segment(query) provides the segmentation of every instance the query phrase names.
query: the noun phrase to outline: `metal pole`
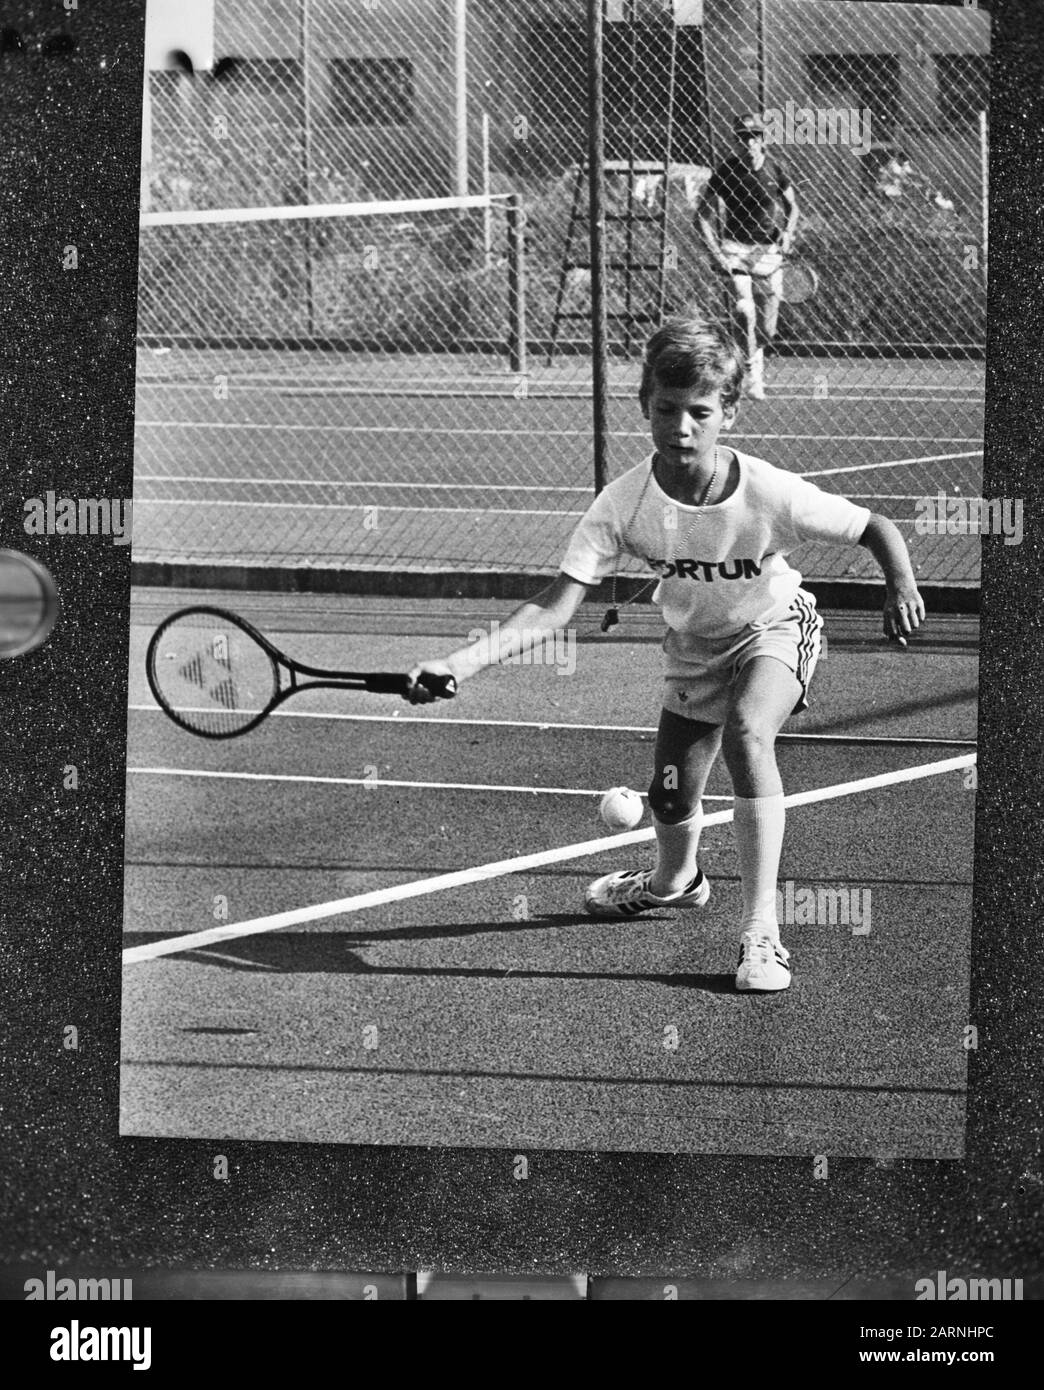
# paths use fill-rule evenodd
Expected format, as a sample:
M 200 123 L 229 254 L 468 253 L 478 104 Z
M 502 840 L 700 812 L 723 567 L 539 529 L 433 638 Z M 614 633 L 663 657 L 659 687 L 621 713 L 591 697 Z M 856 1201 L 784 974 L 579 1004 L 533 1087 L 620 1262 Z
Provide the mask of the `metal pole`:
M 664 173 L 662 218 L 658 243 L 659 267 L 657 274 L 656 315 L 656 328 L 660 327 L 663 321 L 666 299 L 666 276 L 667 238 L 670 208 L 670 175 L 673 150 L 673 131 L 675 96 L 677 77 L 677 27 L 672 10 L 666 14 L 666 22 L 669 27 L 669 56 L 668 89 L 664 146 Z
M 481 119 L 481 157 L 482 191 L 485 197 L 489 199 L 491 192 L 490 143 L 490 123 L 488 113 L 483 112 Z M 492 206 L 488 203 L 483 212 L 483 233 L 484 267 L 487 272 L 493 264 L 492 244 Z
M 509 351 L 509 367 L 512 372 L 522 375 L 527 374 L 527 338 L 524 227 L 525 215 L 520 194 L 512 193 L 507 200 Z
M 455 128 L 454 189 L 456 196 L 468 196 L 469 190 L 467 109 L 467 0 L 454 0 L 454 116 Z
M 984 280 L 987 276 L 988 253 L 989 189 L 989 161 L 988 116 L 986 111 L 980 111 L 979 117 L 981 183 L 981 207 L 982 267 Z
M 312 147 L 310 62 L 309 51 L 310 30 L 309 19 L 309 0 L 300 0 L 300 37 L 302 80 L 302 136 L 303 188 L 305 205 L 310 205 L 312 201 Z M 315 331 L 314 302 L 313 227 L 311 219 L 307 219 L 304 229 L 306 326 L 307 336 L 312 337 Z
M 608 433 L 607 329 L 605 289 L 605 235 L 606 231 L 604 173 L 605 130 L 604 125 L 604 26 L 601 0 L 587 0 L 588 23 L 588 141 L 590 258 L 591 266 L 591 312 L 594 484 L 596 495 L 604 488 L 608 479 L 607 453 Z

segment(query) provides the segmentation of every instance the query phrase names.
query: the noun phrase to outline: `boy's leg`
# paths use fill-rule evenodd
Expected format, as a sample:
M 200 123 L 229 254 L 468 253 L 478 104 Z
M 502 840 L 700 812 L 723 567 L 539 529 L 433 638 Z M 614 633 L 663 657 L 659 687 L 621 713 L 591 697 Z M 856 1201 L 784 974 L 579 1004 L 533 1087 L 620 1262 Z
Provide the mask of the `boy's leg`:
M 655 755 L 655 767 L 648 794 L 657 836 L 657 863 L 649 887 L 655 895 L 666 897 L 682 892 L 692 880 L 696 871 L 696 858 L 702 821 L 702 799 L 710 772 L 721 746 L 722 726 L 684 718 L 664 708 L 661 712 Z
M 802 684 L 784 662 L 774 657 L 762 656 L 753 658 L 741 671 L 723 733 L 723 752 L 735 787 L 734 822 L 743 898 L 741 933 L 743 949 L 737 983 L 741 988 L 785 989 L 790 981 L 786 953 L 780 948 L 776 905 L 777 884 L 786 819 L 782 785 L 775 756 L 775 736 L 802 697 Z
M 657 865 L 653 871 L 633 869 L 607 874 L 591 883 L 585 893 L 585 908 L 594 915 L 612 917 L 630 916 L 668 903 L 679 906 L 703 906 L 709 897 L 710 885 L 697 868 L 696 853 L 702 819 L 701 798 L 721 741 L 721 726 L 689 720 L 664 708 L 661 715 L 656 751 L 656 766 L 648 794 L 657 837 Z
M 778 272 L 765 282 L 760 304 L 760 326 L 759 341 L 762 347 L 769 346 L 774 340 L 777 332 L 782 290 L 782 272 Z
M 755 399 L 764 399 L 763 354 L 758 342 L 758 307 L 755 299 L 753 278 L 749 274 L 733 273 L 727 277 L 727 290 L 734 337 L 748 364 L 747 395 Z M 746 257 L 754 248 L 740 243 L 728 241 L 723 243 L 722 250 L 737 270 L 742 268 Z
M 737 340 L 748 360 L 752 360 L 757 347 L 757 311 L 753 290 L 753 282 L 751 276 L 734 274 L 729 277 L 730 294 L 733 323 Z
M 758 283 L 758 292 L 755 296 L 756 326 L 755 336 L 756 346 L 750 358 L 750 394 L 763 399 L 765 386 L 765 351 L 773 342 L 777 332 L 782 288 L 782 271 Z

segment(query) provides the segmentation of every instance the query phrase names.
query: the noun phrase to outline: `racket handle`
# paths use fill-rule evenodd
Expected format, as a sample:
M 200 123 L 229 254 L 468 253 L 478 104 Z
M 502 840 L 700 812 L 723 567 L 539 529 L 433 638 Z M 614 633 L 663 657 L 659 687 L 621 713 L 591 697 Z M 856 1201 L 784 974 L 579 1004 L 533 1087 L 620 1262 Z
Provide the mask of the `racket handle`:
M 366 689 L 374 693 L 391 693 L 398 694 L 406 698 L 411 687 L 407 676 L 398 674 L 372 674 L 365 677 Z M 457 683 L 454 677 L 447 675 L 436 675 L 423 673 L 417 683 L 421 685 L 437 698 L 453 698 L 457 692 Z
M 422 674 L 418 682 L 438 698 L 453 698 L 457 692 L 457 683 L 454 677 L 447 675 L 434 676 Z
M 438 675 L 423 673 L 417 683 L 430 692 L 435 698 L 452 699 L 457 693 L 457 683 L 454 677 L 447 675 Z M 395 693 L 407 698 L 411 687 L 407 677 L 403 675 L 386 675 L 382 676 L 372 676 L 367 679 L 367 689 L 381 693 Z

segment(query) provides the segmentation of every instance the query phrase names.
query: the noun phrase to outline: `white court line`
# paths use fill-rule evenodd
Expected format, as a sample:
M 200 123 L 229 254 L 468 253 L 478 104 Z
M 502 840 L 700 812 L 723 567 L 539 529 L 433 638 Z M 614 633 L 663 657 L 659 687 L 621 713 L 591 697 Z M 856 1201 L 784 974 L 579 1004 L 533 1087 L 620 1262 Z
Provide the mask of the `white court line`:
M 583 487 L 457 483 L 429 483 L 361 481 L 316 479 L 312 480 L 207 475 L 142 475 L 135 478 L 135 484 L 151 483 L 293 487 L 356 488 L 410 491 L 466 491 L 502 493 L 532 493 L 545 494 L 568 493 L 586 496 L 591 494 L 591 486 Z M 920 500 L 925 494 L 885 494 L 877 492 L 861 494 L 849 492 L 845 494 L 848 498 L 873 498 L 887 500 Z M 867 465 L 871 468 L 883 465 Z
M 800 476 L 807 478 L 820 477 L 857 472 L 868 472 L 878 469 L 911 465 L 920 463 L 944 461 L 965 458 L 980 457 L 984 454 L 982 448 L 970 451 L 929 456 L 921 456 L 895 460 L 877 462 L 866 465 L 851 466 L 803 472 Z
M 497 727 L 545 730 L 578 730 L 588 732 L 612 732 L 657 734 L 657 726 L 628 726 L 527 721 L 454 718 L 411 715 L 372 715 L 335 712 L 277 709 L 269 718 L 311 719 L 327 719 L 356 722 L 397 723 L 415 723 L 428 725 L 445 724 L 469 727 Z M 138 712 L 161 713 L 161 707 L 153 702 L 128 705 L 129 710 Z M 201 708 L 185 708 L 186 713 L 207 713 L 212 712 Z
M 599 797 L 605 794 L 605 788 L 589 789 L 565 788 L 524 785 L 449 783 L 441 782 L 320 776 L 314 775 L 275 774 L 159 767 L 127 767 L 128 774 L 226 780 L 334 785 L 341 786 L 363 786 L 369 788 L 401 788 L 476 791 L 565 796 Z M 723 796 L 705 796 L 703 800 L 731 802 L 734 798 Z
M 654 829 L 646 828 L 480 865 L 471 868 L 228 925 L 124 949 L 122 955 L 124 965 L 180 953 L 220 942 L 292 927 L 521 872 L 650 841 L 655 835 Z M 810 804 L 938 775 L 973 765 L 977 755 L 971 754 L 791 795 L 784 799 L 788 807 Z M 706 815 L 703 826 L 729 823 L 734 815 L 731 808 Z
M 467 437 L 537 437 L 590 439 L 591 429 L 580 430 L 446 427 L 339 424 L 262 423 L 249 420 L 237 421 L 189 421 L 169 420 L 136 420 L 136 427 L 235 430 L 258 432 L 313 432 L 347 434 L 406 435 L 425 438 L 433 436 Z M 917 435 L 878 435 L 771 433 L 730 433 L 728 437 L 743 440 L 847 442 L 916 442 L 928 440 L 938 443 L 976 443 L 978 437 L 938 437 L 931 430 Z M 617 439 L 649 439 L 648 430 L 634 431 L 609 431 Z
M 135 483 L 167 483 L 267 485 L 285 487 L 351 487 L 356 488 L 437 491 L 476 491 L 517 493 L 528 492 L 544 494 L 561 493 L 591 495 L 591 485 L 576 487 L 553 485 L 507 485 L 472 483 L 437 483 L 397 482 L 362 480 L 298 479 L 247 477 L 235 475 L 216 476 L 204 475 L 143 475 L 135 475 Z
M 501 390 L 469 390 L 463 387 L 405 379 L 399 388 L 371 388 L 366 383 L 354 384 L 317 380 L 309 385 L 298 384 L 283 374 L 267 376 L 255 373 L 241 376 L 232 372 L 236 392 L 257 391 L 271 396 L 274 387 L 284 397 L 400 397 L 409 392 L 422 393 L 424 399 L 485 399 L 499 401 L 513 398 L 518 379 L 505 383 Z M 898 384 L 894 386 L 868 386 L 861 389 L 879 394 L 860 394 L 857 386 L 847 394 L 840 391 L 825 397 L 821 394 L 786 393 L 769 386 L 769 399 L 815 403 L 876 403 L 895 399 L 897 394 L 927 388 Z M 959 405 L 983 408 L 985 395 L 937 395 L 900 396 L 900 404 Z M 214 388 L 210 379 L 156 380 L 143 375 L 138 380 L 138 389 L 204 390 L 208 395 Z M 590 392 L 532 387 L 526 401 L 591 401 Z M 611 391 L 608 398 L 613 402 L 636 403 L 637 393 Z M 938 392 L 967 392 L 971 387 L 938 387 Z
M 262 502 L 246 499 L 134 498 L 135 506 L 182 506 L 231 507 L 263 509 L 280 509 L 338 511 L 359 511 L 374 510 L 397 513 L 445 514 L 527 516 L 562 517 L 582 517 L 585 512 L 557 509 L 521 509 L 499 508 L 408 506 L 381 504 L 375 508 L 368 508 L 367 504 L 360 502 L 349 504 L 295 501 Z
M 335 511 L 364 511 L 369 510 L 394 513 L 413 513 L 422 515 L 445 514 L 491 517 L 495 516 L 516 517 L 528 517 L 581 518 L 585 513 L 581 511 L 558 509 L 524 509 L 485 507 L 453 507 L 409 506 L 382 504 L 368 508 L 364 503 L 347 504 L 298 502 L 262 502 L 245 499 L 189 498 L 140 498 L 133 499 L 138 508 L 157 506 L 216 508 L 220 507 L 249 508 L 264 510 L 285 509 Z M 897 525 L 916 525 L 918 518 L 890 518 Z
M 168 506 L 249 507 L 257 509 L 282 509 L 338 511 L 366 510 L 365 504 L 317 502 L 261 502 L 248 499 L 198 499 L 137 498 L 138 506 Z M 415 507 L 380 503 L 380 511 L 410 513 L 422 510 L 426 513 L 451 514 L 472 514 L 480 509 L 484 515 L 582 517 L 583 512 L 554 509 L 533 509 L 450 507 Z M 915 457 L 821 470 L 806 471 L 795 475 L 806 478 L 824 477 L 852 473 L 867 473 L 880 469 L 982 456 L 983 450 Z M 915 519 L 906 518 L 897 524 L 915 524 Z
M 141 482 L 171 483 L 267 485 L 291 487 L 311 486 L 427 490 L 558 493 L 565 492 L 585 495 L 591 490 L 586 487 L 523 485 L 501 485 L 459 482 L 443 483 L 426 483 L 346 480 L 269 478 L 205 475 L 142 475 L 135 480 Z M 850 473 L 869 473 L 880 469 L 982 456 L 983 449 L 882 461 L 831 469 L 806 471 L 793 475 L 808 478 Z M 146 501 L 160 502 L 168 499 L 140 499 Z M 187 499 L 169 499 L 181 503 Z
M 628 726 L 578 723 L 439 717 L 416 715 L 382 715 L 281 708 L 274 711 L 269 717 L 276 719 L 326 720 L 346 722 L 437 725 L 443 724 L 471 728 L 488 728 L 529 729 L 540 731 L 569 731 L 657 735 L 658 726 Z M 970 747 L 976 746 L 976 740 L 933 739 L 917 736 L 907 738 L 892 736 L 815 734 L 794 734 L 782 733 L 776 737 L 782 742 L 798 740 L 803 743 L 846 744 L 850 743 L 895 745 L 905 743 L 922 745 L 963 743 Z M 162 713 L 160 706 L 153 702 L 128 704 L 128 710 L 134 712 Z M 210 708 L 185 707 L 184 713 L 211 713 Z
M 770 384 L 768 399 L 770 403 L 774 401 L 794 401 L 806 403 L 821 402 L 827 404 L 842 402 L 851 403 L 877 403 L 895 400 L 897 404 L 964 405 L 980 408 L 984 407 L 985 395 L 960 396 L 952 395 L 902 396 L 896 397 L 896 393 L 919 388 L 882 386 L 878 388 L 863 388 L 876 390 L 878 394 L 850 394 L 832 393 L 827 396 L 794 392 L 774 391 Z M 954 387 L 949 389 L 956 391 L 970 389 Z M 211 382 L 205 385 L 210 388 Z

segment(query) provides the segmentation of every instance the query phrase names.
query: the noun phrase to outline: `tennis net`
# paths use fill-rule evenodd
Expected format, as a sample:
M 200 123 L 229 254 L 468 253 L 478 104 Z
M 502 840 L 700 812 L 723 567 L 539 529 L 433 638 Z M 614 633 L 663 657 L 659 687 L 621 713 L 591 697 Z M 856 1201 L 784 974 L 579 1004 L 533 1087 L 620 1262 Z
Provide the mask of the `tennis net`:
M 144 214 L 141 220 L 139 284 L 139 334 L 142 345 L 153 348 L 306 347 L 373 348 L 380 351 L 508 350 L 509 339 L 517 337 L 518 305 L 512 306 L 512 265 L 508 238 L 518 214 L 510 197 L 481 196 L 283 207 L 172 211 Z

